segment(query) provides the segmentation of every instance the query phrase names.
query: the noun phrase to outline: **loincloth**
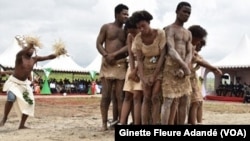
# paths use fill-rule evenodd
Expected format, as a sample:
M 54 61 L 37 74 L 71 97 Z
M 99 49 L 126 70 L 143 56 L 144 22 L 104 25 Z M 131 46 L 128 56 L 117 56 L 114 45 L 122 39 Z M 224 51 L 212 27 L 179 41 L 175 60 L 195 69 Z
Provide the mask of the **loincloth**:
M 199 82 L 199 78 L 198 80 L 196 75 L 194 75 L 194 76 L 190 78 L 190 80 L 192 88 L 191 99 L 191 103 L 199 101 L 203 101 L 203 98 L 201 90 L 201 86 Z
M 106 58 L 102 58 L 102 61 L 100 73 L 100 78 L 101 78 L 105 77 L 103 78 L 113 79 L 117 79 L 124 80 L 126 75 L 127 65 L 127 63 L 126 58 L 118 60 L 113 64 L 112 65 L 107 63 L 105 59 Z
M 17 98 L 15 104 L 15 108 L 19 116 L 22 116 L 20 115 L 24 114 L 31 116 L 34 116 L 34 108 L 35 104 L 33 92 L 32 88 L 30 86 L 31 82 L 28 80 L 23 81 L 19 80 L 13 76 L 11 75 L 5 83 L 3 87 L 3 91 L 10 91 L 15 94 L 15 95 Z M 23 94 L 26 90 L 28 92 L 28 96 L 33 102 L 33 104 L 30 104 L 24 99 Z
M 171 59 L 167 59 L 165 62 L 165 64 L 163 72 L 162 90 L 163 97 L 172 98 L 176 98 L 181 97 L 184 95 L 190 95 L 192 91 L 191 86 L 190 80 L 190 76 L 185 76 L 181 78 L 177 76 L 176 75 L 176 71 L 180 69 L 181 67 L 176 63 L 172 60 Z

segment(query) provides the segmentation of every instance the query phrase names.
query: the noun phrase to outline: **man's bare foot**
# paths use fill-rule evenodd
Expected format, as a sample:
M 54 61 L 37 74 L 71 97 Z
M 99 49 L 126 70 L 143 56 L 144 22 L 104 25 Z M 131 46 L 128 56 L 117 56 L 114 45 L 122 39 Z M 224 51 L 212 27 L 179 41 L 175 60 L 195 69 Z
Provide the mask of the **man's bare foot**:
M 115 121 L 114 121 L 110 123 L 110 127 L 114 126 L 120 122 L 117 120 Z
M 21 126 L 17 129 L 30 129 L 30 128 L 25 126 Z
M 104 124 L 101 129 L 97 130 L 101 132 L 106 131 L 108 130 L 107 123 L 106 125 Z
M 117 120 L 110 122 L 109 128 L 110 130 L 114 130 L 115 129 L 115 125 L 116 125 L 120 122 Z

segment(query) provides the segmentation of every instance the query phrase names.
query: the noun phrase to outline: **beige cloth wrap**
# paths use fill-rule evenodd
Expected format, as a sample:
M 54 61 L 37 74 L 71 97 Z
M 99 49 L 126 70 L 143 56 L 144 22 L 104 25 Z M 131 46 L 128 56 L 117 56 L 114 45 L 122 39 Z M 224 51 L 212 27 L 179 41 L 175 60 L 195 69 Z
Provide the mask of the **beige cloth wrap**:
M 201 85 L 202 87 L 201 82 L 198 77 L 196 71 L 201 67 L 197 64 L 196 63 L 197 61 L 202 60 L 202 57 L 197 54 L 196 53 L 192 59 L 192 66 L 190 80 L 192 88 L 191 99 L 191 103 L 199 101 L 203 101 L 203 99 L 201 87 Z
M 31 82 L 28 80 L 23 81 L 19 80 L 13 76 L 11 75 L 5 83 L 3 87 L 3 91 L 7 91 L 6 92 L 10 91 L 15 94 L 16 98 L 16 102 L 14 104 L 15 108 L 17 112 L 18 116 L 22 116 L 22 114 L 25 114 L 30 116 L 34 116 L 34 110 L 35 104 L 33 92 L 32 88 L 30 86 Z M 27 103 L 23 97 L 23 92 L 24 92 L 26 91 L 30 94 L 28 95 L 31 100 L 33 100 L 33 104 L 31 106 L 28 102 Z
M 137 82 L 134 81 L 130 79 L 128 79 L 129 73 L 130 75 L 131 71 L 130 65 L 127 70 L 125 81 L 124 85 L 123 90 L 126 91 L 132 92 L 137 90 L 138 91 L 142 90 L 142 82 L 141 81 Z M 135 65 L 137 65 L 137 63 L 135 60 Z
M 163 75 L 162 88 L 163 97 L 170 98 L 177 98 L 181 97 L 185 95 L 190 95 L 192 91 L 191 86 L 190 80 L 190 76 L 186 76 L 181 78 L 177 76 L 176 75 L 177 70 L 178 70 L 181 68 L 179 64 L 170 57 L 168 56 L 167 55 L 163 71 Z
M 103 56 L 102 61 L 100 72 L 100 78 L 104 78 L 102 77 L 109 79 L 115 79 L 124 80 L 125 78 L 126 73 L 127 69 L 127 60 L 126 58 L 118 60 L 113 64 L 112 65 L 108 63 L 107 62 L 105 58 Z
M 141 51 L 144 57 L 143 62 L 143 68 L 144 76 L 142 77 L 147 77 L 145 78 L 152 76 L 156 68 L 158 60 L 162 50 L 165 46 L 166 42 L 166 38 L 164 30 L 160 29 L 157 29 L 157 35 L 154 40 L 152 44 L 148 45 L 144 44 L 141 37 L 141 33 L 138 33 L 135 38 L 134 41 L 133 45 L 132 44 L 132 48 L 136 48 L 136 49 Z M 155 77 L 158 79 L 162 79 L 162 71 L 160 71 L 160 73 Z M 152 57 L 156 57 L 156 62 L 153 63 L 151 60 L 152 60 Z M 136 46 L 137 47 L 133 47 L 134 46 Z
M 131 72 L 131 65 L 128 61 L 128 68 L 126 74 L 125 82 L 124 85 L 123 90 L 126 91 L 133 93 L 133 91 L 142 91 L 142 84 L 141 80 L 138 82 L 136 82 L 128 78 Z M 137 68 L 138 64 L 137 60 L 136 62 L 137 57 L 136 54 L 136 50 L 137 50 L 135 45 L 134 42 L 132 42 L 131 51 L 133 55 L 135 60 L 134 61 L 134 67 Z M 139 72 L 137 72 L 138 77 L 139 76 Z M 130 59 L 128 55 L 128 60 Z

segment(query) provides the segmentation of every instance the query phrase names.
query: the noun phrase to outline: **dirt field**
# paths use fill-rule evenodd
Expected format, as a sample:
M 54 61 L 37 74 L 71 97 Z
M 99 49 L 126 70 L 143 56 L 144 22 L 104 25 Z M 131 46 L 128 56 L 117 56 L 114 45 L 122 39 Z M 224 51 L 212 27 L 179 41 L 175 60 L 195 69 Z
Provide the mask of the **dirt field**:
M 36 98 L 36 108 L 35 117 L 28 118 L 27 122 L 27 126 L 31 127 L 31 129 L 17 130 L 19 122 L 19 118 L 17 117 L 14 108 L 11 112 L 8 120 L 4 127 L 0 127 L 0 140 L 3 141 L 72 141 L 114 141 L 114 130 L 109 130 L 104 132 L 100 132 L 99 130 L 101 126 L 101 118 L 99 106 L 100 96 L 91 96 L 93 97 L 81 96 L 74 97 L 68 96 L 63 96 L 51 97 L 41 96 Z M 228 102 L 204 101 L 204 124 L 250 124 L 250 104 L 236 103 Z M 3 115 L 3 110 L 6 96 L 0 96 L 0 117 L 4 116 Z M 110 118 L 112 117 L 110 112 Z

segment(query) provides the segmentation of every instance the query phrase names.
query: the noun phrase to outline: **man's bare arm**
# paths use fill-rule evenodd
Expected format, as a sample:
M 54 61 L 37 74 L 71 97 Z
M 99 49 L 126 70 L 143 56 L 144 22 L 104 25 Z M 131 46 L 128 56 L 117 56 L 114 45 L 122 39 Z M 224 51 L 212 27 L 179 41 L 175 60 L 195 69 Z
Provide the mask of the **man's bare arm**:
M 101 55 L 105 57 L 105 56 L 109 55 L 108 54 L 105 50 L 103 46 L 104 43 L 106 38 L 106 32 L 108 24 L 107 26 L 106 24 L 102 26 L 98 35 L 96 42 L 96 47 L 98 51 Z
M 204 67 L 212 71 L 217 74 L 222 75 L 222 71 L 218 68 L 212 65 L 208 62 L 202 58 L 198 59 L 197 59 L 196 63 L 199 65 Z
M 125 46 L 116 51 L 112 53 L 116 59 L 119 55 L 123 54 L 127 54 L 128 56 L 128 45 L 125 45 Z M 124 55 L 123 56 L 124 58 Z
M 55 54 L 49 54 L 51 55 L 43 56 L 35 56 L 36 61 L 41 61 L 50 60 L 55 58 L 58 56 Z
M 187 43 L 186 50 L 186 55 L 185 62 L 189 65 L 191 65 L 191 63 L 193 55 L 193 50 L 192 39 L 192 35 L 190 31 L 189 33 L 189 39 Z
M 183 69 L 185 73 L 185 74 L 189 75 L 187 74 L 191 74 L 191 72 L 189 68 L 188 69 L 188 64 L 186 64 L 184 60 L 180 57 L 179 53 L 176 51 L 175 47 L 174 36 L 174 32 L 168 27 L 169 28 L 165 28 L 165 32 L 167 37 L 167 39 L 166 43 L 167 49 L 166 49 L 168 53 L 167 54 L 174 60 L 178 62 L 176 63 L 179 63 Z

